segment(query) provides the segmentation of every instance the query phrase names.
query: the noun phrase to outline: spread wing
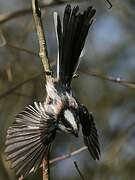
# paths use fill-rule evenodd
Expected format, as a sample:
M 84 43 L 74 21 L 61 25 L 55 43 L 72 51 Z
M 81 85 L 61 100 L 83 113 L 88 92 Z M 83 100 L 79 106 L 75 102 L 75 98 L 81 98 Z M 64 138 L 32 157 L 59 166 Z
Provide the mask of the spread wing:
M 32 168 L 34 168 L 34 171 L 38 169 L 43 160 L 44 156 L 48 149 L 56 134 L 56 130 L 54 125 L 55 121 L 51 116 L 46 114 L 44 107 L 41 103 L 36 103 L 35 101 L 34 106 L 30 105 L 26 107 L 24 111 L 17 115 L 14 124 L 8 129 L 6 139 L 6 147 L 5 151 L 7 155 L 7 160 L 11 160 L 11 167 L 15 169 L 17 175 L 21 175 L 25 176 L 29 174 Z
M 85 106 L 81 105 L 80 108 L 79 112 L 80 122 L 82 126 L 82 131 L 84 140 L 84 144 L 88 147 L 88 149 L 94 160 L 99 160 L 100 152 L 99 138 L 98 135 L 97 130 L 95 126 L 94 120 L 92 114 L 90 114 Z

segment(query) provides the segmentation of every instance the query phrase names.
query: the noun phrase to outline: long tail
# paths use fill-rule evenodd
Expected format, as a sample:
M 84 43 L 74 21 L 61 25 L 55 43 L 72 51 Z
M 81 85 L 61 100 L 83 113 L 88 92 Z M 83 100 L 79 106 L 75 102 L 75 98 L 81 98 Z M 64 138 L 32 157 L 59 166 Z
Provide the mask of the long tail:
M 78 67 L 79 57 L 84 46 L 86 37 L 87 37 L 88 31 L 93 21 L 93 17 L 95 14 L 96 10 L 91 7 L 88 7 L 82 14 L 78 12 L 80 7 L 76 6 L 72 10 L 70 5 L 67 5 L 65 9 L 63 20 L 63 27 L 62 27 L 60 19 L 60 18 L 57 14 L 57 21 L 55 16 L 55 18 L 56 24 L 55 22 L 55 27 L 57 27 L 57 39 L 58 41 L 59 55 L 57 63 L 57 78 L 59 75 L 60 80 L 65 84 L 71 85 L 70 84 L 70 83 L 75 72 L 77 67 Z M 57 22 L 57 26 L 56 25 Z

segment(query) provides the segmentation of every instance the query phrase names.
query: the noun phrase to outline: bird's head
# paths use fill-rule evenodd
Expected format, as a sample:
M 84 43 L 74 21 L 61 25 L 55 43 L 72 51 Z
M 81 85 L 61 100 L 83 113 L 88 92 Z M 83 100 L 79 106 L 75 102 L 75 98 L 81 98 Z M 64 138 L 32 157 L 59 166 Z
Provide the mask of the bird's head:
M 67 109 L 63 109 L 60 114 L 59 117 L 59 125 L 58 125 L 60 130 L 62 130 L 62 131 L 70 133 L 76 136 L 77 137 L 78 137 L 79 127 L 79 123 L 77 110 L 73 108 L 65 108 Z

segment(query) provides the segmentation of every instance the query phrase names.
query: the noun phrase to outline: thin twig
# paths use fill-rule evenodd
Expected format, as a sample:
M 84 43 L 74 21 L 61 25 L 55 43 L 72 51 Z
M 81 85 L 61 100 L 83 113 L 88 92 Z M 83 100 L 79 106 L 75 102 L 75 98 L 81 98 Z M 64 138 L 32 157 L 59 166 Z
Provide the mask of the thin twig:
M 70 153 L 60 156 L 57 157 L 49 161 L 49 164 L 52 164 L 60 162 L 63 160 L 65 160 L 73 156 L 77 155 L 86 150 L 87 150 L 87 147 L 85 146 L 82 147 Z M 30 172 L 31 174 L 34 170 L 34 167 Z M 43 164 L 41 164 L 40 168 L 43 168 Z
M 135 89 L 135 82 L 128 81 L 124 80 L 122 80 L 119 78 L 115 78 L 103 75 L 104 74 L 98 73 L 98 71 L 95 72 L 93 71 L 88 72 L 80 71 L 82 73 L 87 74 L 91 76 L 97 77 L 97 78 L 105 80 L 111 82 L 116 83 L 123 86 L 133 89 Z M 29 83 L 34 80 L 38 78 L 44 74 L 45 73 L 40 73 L 42 74 L 35 75 L 35 76 L 28 79 L 27 79 L 11 88 L 4 92 L 5 93 L 0 94 L 0 100 L 4 98 L 9 95 L 10 95 L 15 91 L 20 88 L 27 83 Z
M 85 180 L 84 176 L 82 174 L 76 161 L 74 161 L 74 164 L 76 169 L 82 180 Z
M 95 70 L 97 71 L 90 70 L 92 71 L 80 70 L 80 72 L 85 74 L 99 78 L 105 80 L 115 83 L 117 83 L 126 87 L 132 88 L 135 89 L 135 82 L 127 81 L 128 80 L 123 80 L 119 77 L 116 78 L 112 77 L 109 76 L 102 73 L 102 72 Z
M 44 74 L 42 73 L 43 74 L 39 74 L 33 77 L 23 81 L 24 82 L 22 82 L 11 88 L 4 92 L 5 93 L 0 94 L 0 100 L 11 94 L 16 91 L 16 90 L 20 88 L 27 83 L 32 81 L 36 79 L 42 75 Z
M 30 8 L 26 8 L 28 9 L 22 9 L 11 13 L 5 14 L 1 14 L 0 17 L 0 25 L 1 25 L 13 19 L 14 19 L 27 15 L 32 14 L 32 9 Z M 51 7 L 54 6 L 55 6 L 59 4 L 63 4 L 63 2 L 56 2 L 48 4 L 43 4 L 39 7 L 44 8 L 51 6 Z
M 30 8 L 26 8 L 28 9 L 22 9 L 15 12 L 10 13 L 6 14 L 0 14 L 0 25 L 1 25 L 11 20 L 27 15 L 32 14 L 32 9 Z M 49 4 L 44 4 L 40 5 L 41 8 L 45 8 L 54 6 L 58 5 L 62 5 L 66 3 L 67 3 L 67 1 L 63 2 L 65 1 L 60 1 L 56 0 L 58 1 L 52 2 Z M 81 2 L 81 0 L 72 0 L 72 2 Z M 83 0 L 83 2 L 87 2 L 90 0 L 85 0 L 85 1 Z
M 40 55 L 35 52 L 33 52 L 33 51 L 26 48 L 24 48 L 10 42 L 6 41 L 6 39 L 1 29 L 0 30 L 0 48 L 3 47 L 7 46 L 18 50 L 23 51 L 32 55 L 40 57 L 38 56 Z
M 39 42 L 40 50 L 39 55 L 41 59 L 45 73 L 45 77 L 47 81 L 50 77 L 51 79 L 52 74 L 49 61 L 48 56 L 46 41 L 44 32 L 43 27 L 43 25 L 41 17 L 41 12 L 39 8 L 38 1 L 39 0 L 32 0 L 33 18 L 34 16 L 35 24 L 36 28 Z M 45 157 L 43 161 L 43 180 L 48 180 L 50 179 L 49 164 L 49 160 L 50 148 L 48 148 L 48 150 L 45 155 Z
M 52 74 L 48 58 L 47 47 L 46 43 L 45 36 L 43 29 L 43 25 L 41 17 L 41 12 L 38 5 L 38 0 L 32 0 L 33 18 L 34 16 L 35 24 L 36 28 L 39 41 L 40 50 L 39 54 L 40 58 L 41 58 L 45 73 L 46 77 L 46 79 L 50 77 Z
M 113 8 L 112 7 L 112 2 L 111 4 L 110 0 L 106 0 L 109 5 L 109 9 Z
M 50 148 L 49 146 L 47 153 L 46 151 L 45 157 L 43 161 L 43 180 L 49 180 L 50 178 L 50 166 L 49 162 L 50 154 Z
M 39 55 L 35 52 L 33 52 L 33 51 L 26 48 L 21 47 L 17 45 L 13 44 L 9 42 L 6 43 L 7 46 L 18 50 L 23 51 L 29 54 L 39 57 Z
M 70 153 L 57 157 L 51 160 L 50 159 L 50 164 L 53 164 L 63 160 L 67 159 L 80 153 L 86 150 L 87 148 L 88 147 L 84 146 L 83 147 L 76 150 Z

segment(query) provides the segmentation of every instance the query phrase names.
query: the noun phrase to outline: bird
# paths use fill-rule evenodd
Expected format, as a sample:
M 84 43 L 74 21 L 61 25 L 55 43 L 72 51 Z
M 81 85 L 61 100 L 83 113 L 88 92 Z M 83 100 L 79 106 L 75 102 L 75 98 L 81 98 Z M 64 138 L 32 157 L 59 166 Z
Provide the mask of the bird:
M 89 112 L 87 107 L 79 102 L 75 96 L 72 89 L 71 83 L 74 76 L 78 68 L 81 54 L 83 50 L 87 35 L 88 35 L 89 29 L 93 22 L 96 11 L 92 6 L 89 7 L 82 12 L 79 11 L 79 6 L 75 6 L 72 8 L 70 4 L 67 4 L 64 11 L 63 22 L 58 13 L 54 11 L 54 23 L 56 34 L 58 55 L 57 53 L 57 68 L 55 76 L 53 74 L 46 82 L 46 97 L 44 102 L 35 102 L 31 105 L 27 105 L 23 111 L 16 115 L 14 123 L 8 128 L 6 138 L 5 147 L 6 145 L 5 151 L 7 160 L 11 162 L 11 166 L 15 171 L 17 175 L 23 175 L 23 177 L 28 176 L 33 168 L 34 172 L 39 168 L 43 160 L 46 153 L 47 153 L 55 138 L 57 133 L 60 132 L 67 133 L 76 137 L 80 136 L 78 134 L 81 126 L 84 143 L 87 146 L 90 153 L 94 160 L 100 160 L 100 147 L 99 138 L 94 119 L 93 115 Z

